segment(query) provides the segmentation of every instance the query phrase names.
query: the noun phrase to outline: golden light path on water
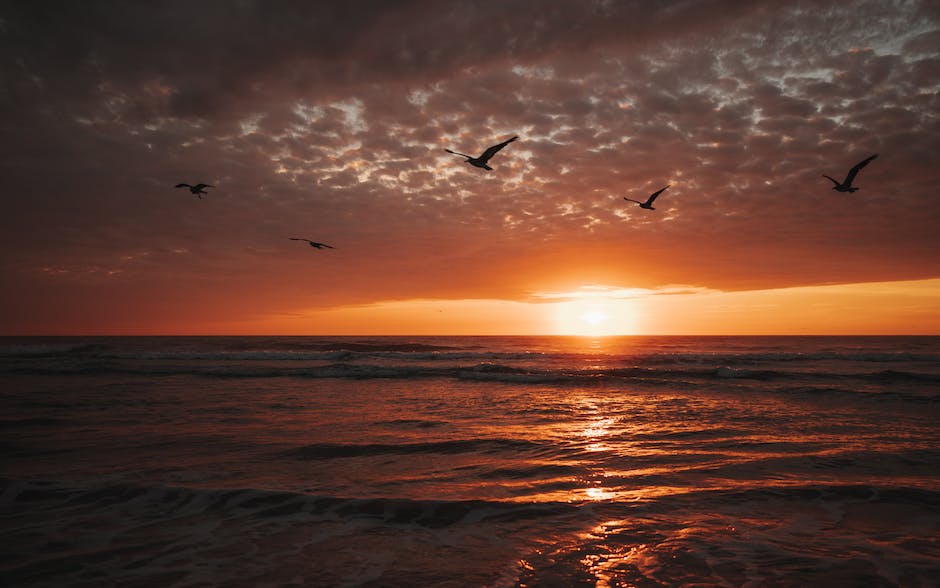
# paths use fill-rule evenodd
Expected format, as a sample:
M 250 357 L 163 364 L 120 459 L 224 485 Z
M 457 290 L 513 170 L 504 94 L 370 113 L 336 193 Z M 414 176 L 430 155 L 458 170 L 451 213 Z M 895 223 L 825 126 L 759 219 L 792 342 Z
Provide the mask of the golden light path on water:
M 614 389 L 601 385 L 579 388 L 561 402 L 577 415 L 563 423 L 556 422 L 536 434 L 549 437 L 571 450 L 571 455 L 540 463 L 551 465 L 571 465 L 588 470 L 575 478 L 558 478 L 574 484 L 566 488 L 527 494 L 524 499 L 545 502 L 643 502 L 666 496 L 677 496 L 706 490 L 715 491 L 749 487 L 750 483 L 710 473 L 726 467 L 744 467 L 757 458 L 749 447 L 795 441 L 776 430 L 749 435 L 737 441 L 742 448 L 715 450 L 695 439 L 712 434 L 704 422 L 685 420 L 681 415 L 690 410 L 718 413 L 728 410 L 730 399 L 723 395 L 705 395 L 692 399 L 684 398 L 679 392 L 653 392 L 642 387 L 626 389 Z M 643 368 L 629 364 L 625 367 L 622 360 L 625 355 L 642 354 L 641 340 L 629 337 L 575 336 L 567 339 L 567 352 L 583 356 L 578 369 L 584 371 Z M 760 459 L 787 459 L 792 455 L 786 448 L 779 452 L 762 452 Z M 776 486 L 800 485 L 805 480 L 774 479 Z M 769 404 L 765 409 L 773 412 L 776 408 Z M 672 484 L 660 482 L 667 479 L 672 480 Z

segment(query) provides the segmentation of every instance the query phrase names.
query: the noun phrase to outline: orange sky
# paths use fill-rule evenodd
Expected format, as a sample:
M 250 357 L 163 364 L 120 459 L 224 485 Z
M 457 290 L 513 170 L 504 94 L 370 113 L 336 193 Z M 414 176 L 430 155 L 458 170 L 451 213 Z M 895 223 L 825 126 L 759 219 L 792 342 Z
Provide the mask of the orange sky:
M 175 4 L 62 6 L 53 11 L 23 3 L 0 7 L 4 79 L 0 141 L 4 211 L 0 223 L 0 334 L 940 334 L 940 7 L 925 0 L 893 5 L 871 0 L 845 2 L 712 0 L 632 4 L 565 1 L 441 5 L 421 0 L 393 3 L 365 1 L 295 5 L 290 12 L 259 1 L 229 6 Z M 515 134 L 520 138 L 491 159 L 492 172 L 473 168 L 443 148 L 474 154 Z M 842 178 L 852 165 L 875 152 L 880 155 L 856 177 L 857 193 L 836 193 L 822 174 Z M 214 184 L 204 200 L 172 187 L 179 182 Z M 651 212 L 622 199 L 640 199 L 668 184 Z M 320 251 L 287 237 L 305 237 L 336 246 Z

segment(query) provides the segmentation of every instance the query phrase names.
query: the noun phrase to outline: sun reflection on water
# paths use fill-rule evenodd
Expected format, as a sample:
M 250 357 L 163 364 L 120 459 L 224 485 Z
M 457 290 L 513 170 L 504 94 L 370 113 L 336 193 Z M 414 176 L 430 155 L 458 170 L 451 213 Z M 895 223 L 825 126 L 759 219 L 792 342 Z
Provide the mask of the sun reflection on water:
M 608 418 L 597 418 L 590 422 L 588 425 L 580 434 L 588 442 L 584 449 L 591 451 L 601 451 L 610 450 L 611 446 L 607 443 L 605 443 L 604 438 L 610 435 L 610 428 L 615 422 L 614 418 L 606 417 Z
M 606 500 L 613 499 L 616 495 L 616 493 L 604 487 L 590 487 L 585 490 L 586 497 L 591 500 Z
M 617 420 L 611 417 L 596 417 L 586 423 L 585 427 L 578 433 L 584 442 L 583 447 L 585 451 L 596 452 L 612 451 L 613 447 L 606 440 L 612 433 L 611 429 Z M 606 470 L 599 468 L 593 468 L 589 479 L 584 482 L 591 485 L 576 491 L 575 500 L 590 500 L 595 501 L 610 500 L 616 497 L 616 493 L 604 486 L 604 480 L 608 475 Z M 597 406 L 591 406 L 592 411 L 598 410 Z

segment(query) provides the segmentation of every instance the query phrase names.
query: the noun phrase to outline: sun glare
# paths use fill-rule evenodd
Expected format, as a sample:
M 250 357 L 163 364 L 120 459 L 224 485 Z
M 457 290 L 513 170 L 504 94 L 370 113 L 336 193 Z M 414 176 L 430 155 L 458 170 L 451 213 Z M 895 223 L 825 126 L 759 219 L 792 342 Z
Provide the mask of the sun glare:
M 603 311 L 599 310 L 591 310 L 584 313 L 580 316 L 580 319 L 592 325 L 596 326 L 601 324 L 606 321 L 608 317 Z
M 633 326 L 630 317 L 631 313 L 627 301 L 592 297 L 587 299 L 577 299 L 556 303 L 555 308 L 555 333 L 563 335 L 588 336 L 594 337 L 613 335 L 628 335 L 633 333 Z

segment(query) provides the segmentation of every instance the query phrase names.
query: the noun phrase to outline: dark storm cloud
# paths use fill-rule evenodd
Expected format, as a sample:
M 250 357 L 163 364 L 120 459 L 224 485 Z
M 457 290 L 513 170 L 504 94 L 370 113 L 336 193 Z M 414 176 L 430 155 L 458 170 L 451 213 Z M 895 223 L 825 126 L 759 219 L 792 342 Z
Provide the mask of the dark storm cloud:
M 940 158 L 938 14 L 931 2 L 587 2 L 394 2 L 45 2 L 0 4 L 0 66 L 3 72 L 0 164 L 5 180 L 2 269 L 19 281 L 3 298 L 21 316 L 69 291 L 76 313 L 109 315 L 100 300 L 113 296 L 133 300 L 122 313 L 144 308 L 161 317 L 249 313 L 260 298 L 283 309 L 415 297 L 518 297 L 578 281 L 628 287 L 677 283 L 725 289 L 934 277 L 940 212 L 934 201 Z M 493 159 L 494 173 L 478 173 L 442 148 L 473 153 L 517 133 L 522 138 Z M 842 176 L 852 164 L 876 151 L 882 155 L 860 177 L 861 193 L 835 195 L 820 174 Z M 642 197 L 671 182 L 654 215 L 626 206 L 622 196 Z M 338 243 L 338 250 L 313 258 L 287 235 Z M 171 186 L 180 181 L 218 184 L 203 202 Z
M 341 2 L 266 1 L 164 1 L 133 3 L 94 0 L 87 2 L 8 3 L 2 10 L 4 62 L 9 100 L 22 107 L 41 89 L 53 90 L 68 101 L 108 99 L 119 101 L 111 106 L 136 121 L 161 116 L 206 116 L 230 109 L 244 109 L 257 100 L 278 101 L 278 92 L 311 96 L 330 95 L 363 82 L 432 81 L 508 61 L 549 59 L 565 51 L 581 52 L 609 44 L 640 47 L 651 40 L 735 25 L 745 15 L 763 10 L 757 3 L 733 0 L 690 2 L 650 2 L 507 2 L 503 1 L 457 2 L 357 0 Z M 576 59 L 569 74 L 582 69 Z

